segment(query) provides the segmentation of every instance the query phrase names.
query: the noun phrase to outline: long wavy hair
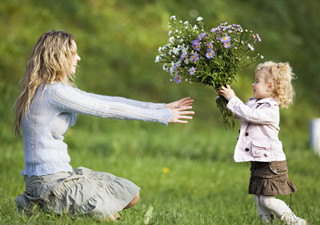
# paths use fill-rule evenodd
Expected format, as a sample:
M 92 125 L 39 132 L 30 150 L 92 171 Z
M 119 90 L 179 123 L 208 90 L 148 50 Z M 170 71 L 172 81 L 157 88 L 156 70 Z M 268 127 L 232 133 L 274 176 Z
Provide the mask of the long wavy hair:
M 70 74 L 72 63 L 72 58 L 76 53 L 76 49 L 73 43 L 74 39 L 73 35 L 62 31 L 51 30 L 42 35 L 34 47 L 26 66 L 26 70 L 22 79 L 20 82 L 21 90 L 14 104 L 15 110 L 15 119 L 13 127 L 14 132 L 16 135 L 20 135 L 21 120 L 28 110 L 34 96 L 40 85 L 44 85 L 43 90 L 45 90 L 46 86 L 55 82 L 61 83 L 74 86 L 74 76 Z
M 256 71 L 257 72 L 261 70 L 264 70 L 265 74 L 265 81 L 268 82 L 273 81 L 275 88 L 273 94 L 272 92 L 272 97 L 274 97 L 279 103 L 279 107 L 282 108 L 288 108 L 288 107 L 293 101 L 293 100 L 295 93 L 294 88 L 292 84 L 292 81 L 295 77 L 294 72 L 293 74 L 292 69 L 289 64 L 290 63 L 277 63 L 270 61 L 268 61 L 258 65 Z

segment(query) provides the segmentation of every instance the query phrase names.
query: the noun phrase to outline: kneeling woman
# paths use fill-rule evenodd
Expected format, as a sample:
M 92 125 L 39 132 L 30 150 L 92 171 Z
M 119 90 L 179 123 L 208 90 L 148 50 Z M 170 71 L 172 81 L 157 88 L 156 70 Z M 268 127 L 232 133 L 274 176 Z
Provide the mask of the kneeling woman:
M 86 168 L 80 167 L 74 170 L 71 166 L 66 143 L 63 142 L 63 136 L 76 121 L 77 114 L 84 114 L 97 117 L 132 120 L 139 120 L 157 122 L 167 125 L 167 123 L 187 123 L 194 111 L 189 111 L 194 100 L 186 98 L 167 104 L 159 104 L 143 102 L 117 97 L 98 95 L 81 91 L 75 87 L 73 80 L 77 65 L 80 60 L 73 35 L 62 31 L 50 31 L 43 34 L 34 47 L 26 68 L 24 76 L 21 82 L 21 91 L 15 103 L 16 112 L 14 127 L 15 133 L 19 135 L 22 130 L 25 162 L 22 174 L 25 180 L 26 191 L 15 199 L 19 210 L 28 210 L 34 202 L 44 209 L 57 213 L 84 214 L 90 214 L 99 218 L 110 218 L 114 220 L 118 211 L 131 207 L 136 204 L 139 198 L 139 192 L 140 188 L 128 180 L 103 172 L 96 172 Z

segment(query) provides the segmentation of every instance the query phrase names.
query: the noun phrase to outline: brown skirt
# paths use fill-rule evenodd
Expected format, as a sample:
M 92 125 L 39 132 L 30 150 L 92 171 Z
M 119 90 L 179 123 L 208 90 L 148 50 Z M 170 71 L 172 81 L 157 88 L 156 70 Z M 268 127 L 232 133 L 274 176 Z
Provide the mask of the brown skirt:
M 268 196 L 283 195 L 287 195 L 292 193 L 296 191 L 296 187 L 294 185 L 290 180 L 288 176 L 288 169 L 286 161 L 276 161 L 274 162 L 251 162 L 251 174 L 249 186 L 249 194 L 262 195 Z

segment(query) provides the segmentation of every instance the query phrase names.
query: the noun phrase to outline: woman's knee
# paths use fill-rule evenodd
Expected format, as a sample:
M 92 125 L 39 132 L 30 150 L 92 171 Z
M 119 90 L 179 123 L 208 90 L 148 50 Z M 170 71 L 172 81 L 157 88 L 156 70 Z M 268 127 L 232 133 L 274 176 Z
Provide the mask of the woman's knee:
M 139 191 L 125 208 L 127 208 L 125 209 L 133 207 L 139 200 L 140 198 Z

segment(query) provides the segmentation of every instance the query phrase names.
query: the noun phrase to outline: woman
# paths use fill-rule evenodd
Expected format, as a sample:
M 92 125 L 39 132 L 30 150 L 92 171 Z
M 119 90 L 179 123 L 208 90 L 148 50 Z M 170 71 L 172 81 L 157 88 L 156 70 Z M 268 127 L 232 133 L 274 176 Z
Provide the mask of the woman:
M 37 203 L 40 207 L 57 213 L 88 214 L 101 218 L 110 218 L 115 221 L 118 210 L 131 207 L 138 201 L 140 188 L 128 180 L 103 172 L 96 172 L 86 168 L 80 167 L 74 170 L 69 163 L 70 159 L 67 150 L 67 146 L 63 141 L 63 136 L 69 128 L 75 124 L 77 113 L 106 118 L 150 121 L 157 122 L 167 125 L 167 123 L 187 123 L 194 112 L 190 111 L 193 100 L 188 97 L 168 104 L 159 104 L 142 102 L 123 98 L 98 95 L 81 91 L 75 87 L 73 80 L 77 65 L 80 60 L 73 35 L 65 32 L 52 30 L 43 34 L 34 47 L 26 68 L 24 76 L 21 82 L 21 91 L 15 103 L 16 112 L 14 126 L 15 133 L 19 135 L 21 128 L 23 139 L 25 163 L 22 173 L 25 179 L 26 191 L 15 199 L 19 210 L 29 210 L 32 203 Z

